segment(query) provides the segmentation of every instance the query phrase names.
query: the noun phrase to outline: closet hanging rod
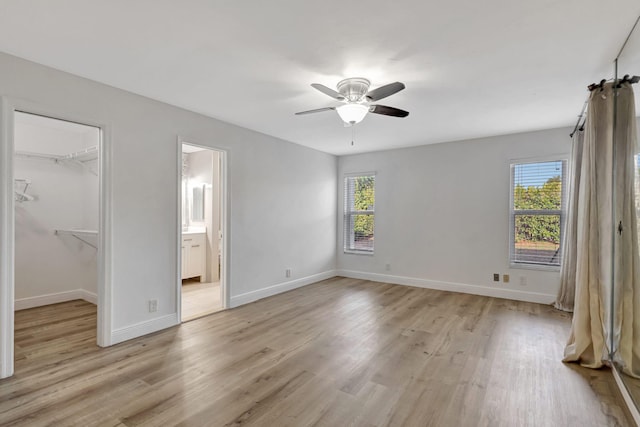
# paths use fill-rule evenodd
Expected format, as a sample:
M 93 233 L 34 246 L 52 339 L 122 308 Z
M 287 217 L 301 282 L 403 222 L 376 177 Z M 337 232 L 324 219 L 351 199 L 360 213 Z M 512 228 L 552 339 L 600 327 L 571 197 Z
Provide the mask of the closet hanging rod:
M 54 232 L 55 235 L 70 235 L 75 238 L 92 247 L 96 250 L 98 245 L 88 239 L 96 239 L 98 235 L 98 232 L 93 230 L 70 230 L 56 229 Z

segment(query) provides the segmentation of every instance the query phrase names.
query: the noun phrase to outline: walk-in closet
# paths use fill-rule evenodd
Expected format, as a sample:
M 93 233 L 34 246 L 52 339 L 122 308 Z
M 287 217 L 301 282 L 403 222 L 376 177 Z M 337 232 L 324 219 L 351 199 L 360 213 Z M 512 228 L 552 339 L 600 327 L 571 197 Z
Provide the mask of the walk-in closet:
M 24 319 L 29 327 L 15 332 L 16 363 L 25 358 L 34 357 L 33 346 L 47 342 L 50 349 L 55 347 L 55 341 L 63 338 L 68 345 L 74 339 L 81 341 L 91 339 L 95 342 L 98 275 L 99 161 L 100 128 L 16 111 L 14 125 L 15 254 L 15 307 L 17 324 L 25 325 Z M 49 326 L 66 322 L 64 337 L 47 335 Z M 46 310 L 31 310 L 31 308 L 49 306 Z

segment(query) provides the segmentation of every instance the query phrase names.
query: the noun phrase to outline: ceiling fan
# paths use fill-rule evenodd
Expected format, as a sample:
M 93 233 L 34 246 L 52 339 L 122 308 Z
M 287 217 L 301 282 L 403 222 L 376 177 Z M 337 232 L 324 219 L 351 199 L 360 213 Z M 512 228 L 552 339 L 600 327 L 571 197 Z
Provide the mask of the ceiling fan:
M 397 108 L 371 103 L 379 100 L 394 94 L 404 89 L 405 85 L 400 82 L 391 83 L 369 91 L 370 81 L 364 78 L 356 77 L 342 80 L 337 85 L 337 91 L 321 84 L 315 83 L 311 84 L 312 87 L 325 94 L 344 103 L 338 106 L 321 108 L 294 113 L 297 115 L 302 115 L 332 110 L 335 110 L 344 122 L 347 127 L 361 122 L 369 112 L 384 115 L 396 117 L 405 117 L 409 115 L 409 112 Z

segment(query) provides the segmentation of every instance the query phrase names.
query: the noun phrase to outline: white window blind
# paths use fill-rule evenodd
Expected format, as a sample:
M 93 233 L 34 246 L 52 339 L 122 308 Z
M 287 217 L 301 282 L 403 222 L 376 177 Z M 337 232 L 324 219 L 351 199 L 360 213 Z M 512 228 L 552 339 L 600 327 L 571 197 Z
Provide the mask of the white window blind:
M 511 173 L 510 260 L 512 265 L 533 265 L 558 267 L 561 263 L 561 245 L 564 226 L 565 212 L 565 186 L 566 160 L 549 161 L 530 163 L 515 163 L 511 165 Z
M 375 184 L 375 175 L 371 174 L 362 174 L 364 175 L 346 176 L 344 182 L 344 251 L 354 253 L 373 253 L 374 249 Z

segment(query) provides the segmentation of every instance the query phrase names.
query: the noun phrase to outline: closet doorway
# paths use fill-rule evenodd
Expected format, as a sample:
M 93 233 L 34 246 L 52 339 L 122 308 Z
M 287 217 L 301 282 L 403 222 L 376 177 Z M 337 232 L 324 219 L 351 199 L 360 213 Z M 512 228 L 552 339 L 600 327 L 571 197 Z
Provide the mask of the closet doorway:
M 181 141 L 180 207 L 180 220 L 179 285 L 179 295 L 181 319 L 184 322 L 208 315 L 226 308 L 226 286 L 224 262 L 225 198 L 225 152 Z
M 16 367 L 26 359 L 33 363 L 33 351 L 45 358 L 49 347 L 53 351 L 59 351 L 64 342 L 65 351 L 72 351 L 77 346 L 96 345 L 98 285 L 98 244 L 100 185 L 100 154 L 101 128 L 18 111 L 14 111 L 13 131 L 14 265 L 14 294 L 15 324 L 14 335 Z

